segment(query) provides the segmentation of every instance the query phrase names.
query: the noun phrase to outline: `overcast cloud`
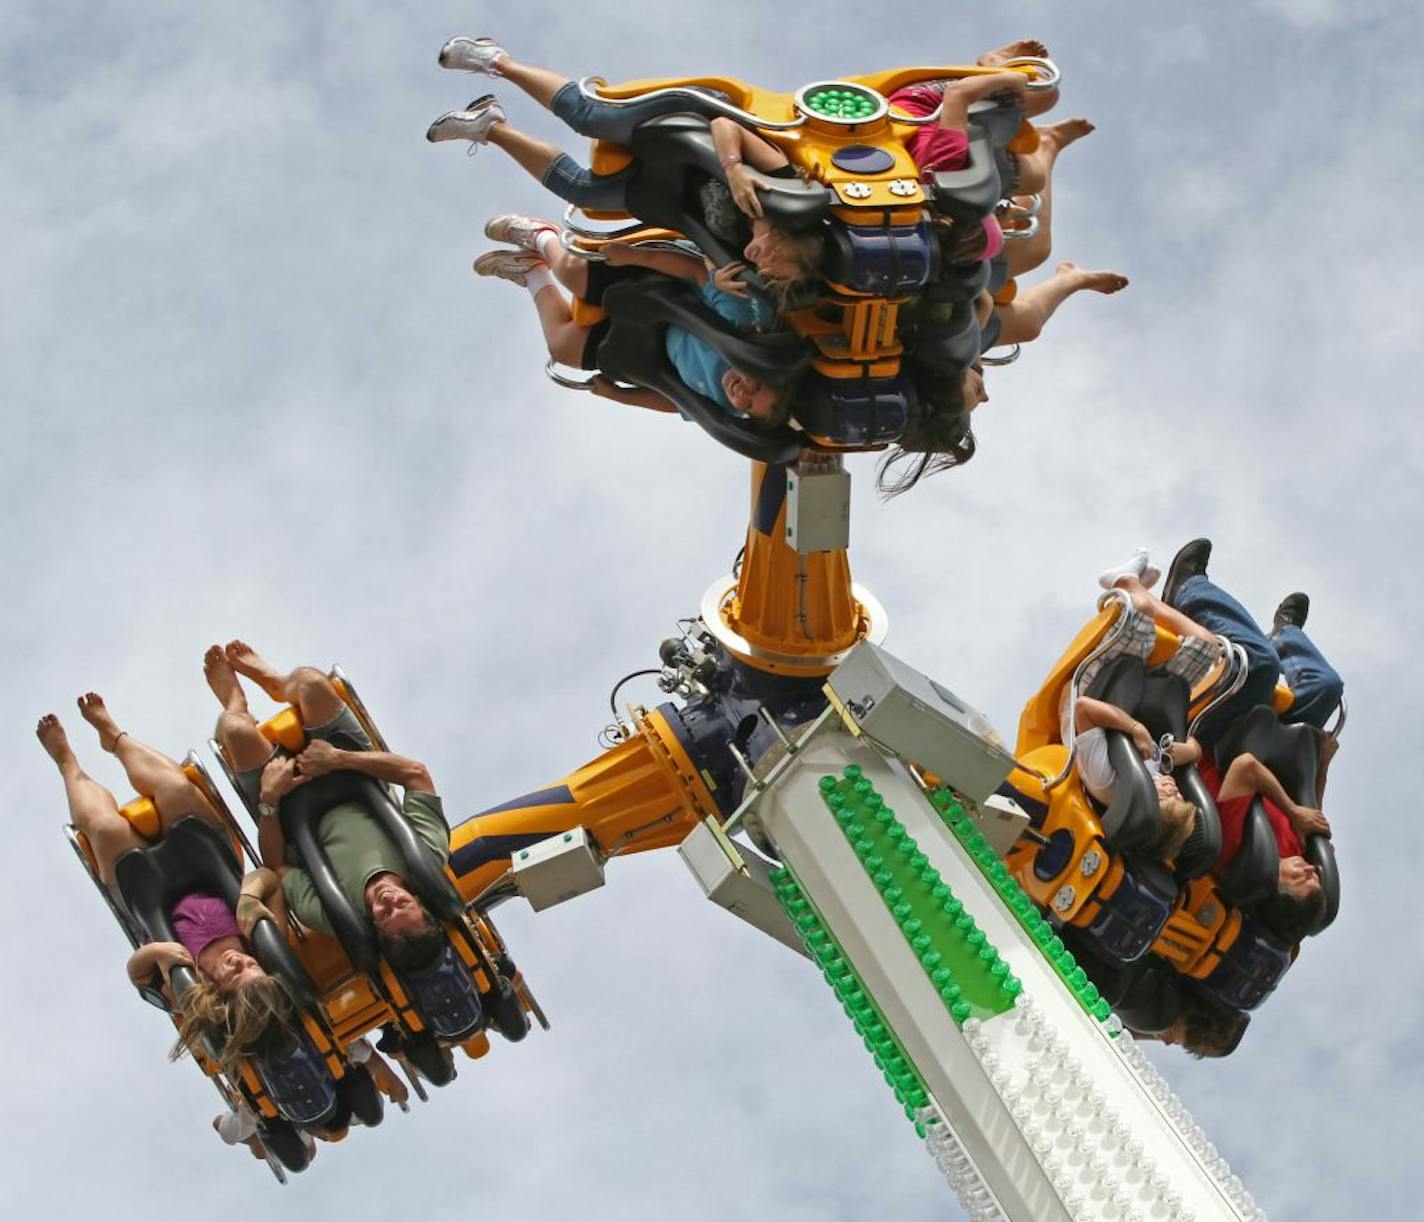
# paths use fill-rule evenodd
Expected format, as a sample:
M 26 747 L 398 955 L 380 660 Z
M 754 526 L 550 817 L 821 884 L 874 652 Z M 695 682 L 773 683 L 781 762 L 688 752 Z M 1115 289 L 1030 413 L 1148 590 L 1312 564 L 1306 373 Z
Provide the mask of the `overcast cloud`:
M 1132 277 L 1120 297 L 1073 300 L 1018 366 L 992 374 L 976 462 L 887 505 L 874 500 L 870 460 L 855 459 L 854 569 L 891 612 L 891 649 L 983 707 L 1004 730 L 1093 604 L 1092 574 L 1146 542 L 1163 558 L 1197 533 L 1218 541 L 1213 571 L 1265 619 L 1288 590 L 1312 593 L 1311 631 L 1347 677 L 1352 715 L 1329 795 L 1346 888 L 1341 920 L 1303 956 L 1229 1063 L 1155 1058 L 1273 1218 L 1411 1218 L 1421 1055 L 1408 774 L 1419 679 L 1420 386 L 1419 87 L 1417 6 L 1325 0 L 1162 6 L 1127 3 L 666 4 L 75 4 L 10 0 L 0 27 L 0 382 L 4 412 L 1 756 L 9 786 L 1 1165 L 11 1217 L 421 1217 L 776 1219 L 957 1218 L 958 1208 L 816 974 L 708 903 L 670 852 L 616 864 L 603 891 L 539 916 L 507 904 L 498 920 L 555 1027 L 471 1064 L 427 1105 L 331 1148 L 285 1190 L 207 1129 L 216 1099 L 193 1067 L 165 1064 L 168 1028 L 124 983 L 122 938 L 62 842 L 63 791 L 31 734 L 38 714 L 58 710 L 94 775 L 118 790 L 123 776 L 74 714 L 73 697 L 94 687 L 136 734 L 178 755 L 206 740 L 216 710 L 199 673 L 204 646 L 240 634 L 283 664 L 342 662 L 397 748 L 426 760 L 455 818 L 552 780 L 595 754 L 612 681 L 655 660 L 658 641 L 730 564 L 745 528 L 746 466 L 687 425 L 562 392 L 542 378 L 543 349 L 524 294 L 468 272 L 493 212 L 556 206 L 497 152 L 425 144 L 425 125 L 488 87 L 437 69 L 434 54 L 451 33 L 499 33 L 523 58 L 611 79 L 719 71 L 778 87 L 920 60 L 960 62 L 1018 35 L 1043 36 L 1066 75 L 1060 114 L 1088 114 L 1100 129 L 1059 162 L 1056 253 Z M 496 82 L 514 120 L 580 149 L 532 104 Z

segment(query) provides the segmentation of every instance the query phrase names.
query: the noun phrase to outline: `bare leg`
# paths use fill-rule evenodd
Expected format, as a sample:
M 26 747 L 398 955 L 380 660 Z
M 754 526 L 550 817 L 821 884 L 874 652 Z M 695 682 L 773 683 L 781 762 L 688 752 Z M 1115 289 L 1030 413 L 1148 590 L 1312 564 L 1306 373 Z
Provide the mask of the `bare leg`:
M 120 814 L 113 795 L 84 772 L 73 753 L 62 725 L 52 713 L 39 719 L 36 731 L 39 741 L 58 767 L 64 782 L 71 821 L 85 836 L 96 857 L 101 880 L 108 886 L 114 883 L 114 864 L 123 853 L 143 846 L 144 842 Z
M 589 330 L 573 323 L 568 301 L 556 286 L 548 285 L 536 295 L 535 304 L 548 350 L 555 361 L 573 368 L 581 367 Z
M 1150 616 L 1158 623 L 1182 637 L 1192 636 L 1215 642 L 1215 635 L 1147 589 L 1136 576 L 1127 575 L 1117 579 L 1113 584 L 1128 593 L 1136 610 Z
M 251 679 L 277 702 L 295 705 L 304 725 L 310 727 L 320 725 L 338 716 L 346 705 L 326 675 L 313 667 L 299 667 L 285 674 L 279 671 L 241 640 L 233 640 L 225 648 L 224 653 L 233 670 Z
M 540 252 L 556 280 L 577 297 L 585 297 L 588 291 L 589 261 L 566 250 L 560 245 L 556 234 L 552 240 L 540 241 Z
M 1016 277 L 1043 264 L 1051 254 L 1053 172 L 1058 154 L 1070 144 L 1094 131 L 1094 125 L 1085 118 L 1071 118 L 1040 129 L 1040 149 L 1032 156 L 1038 162 L 1044 181 L 1038 193 L 1041 205 L 1038 217 L 1039 228 L 1034 237 L 1026 240 L 1006 240 L 1004 253 L 1010 277 Z
M 488 142 L 501 148 L 509 155 L 528 173 L 542 184 L 549 168 L 557 158 L 563 154 L 563 150 L 511 127 L 508 123 L 495 123 L 489 128 Z
M 1067 297 L 1084 289 L 1106 294 L 1116 293 L 1128 284 L 1127 278 L 1112 271 L 1084 271 L 1075 264 L 1067 261 L 1059 263 L 1051 280 L 1033 286 L 1021 293 L 1010 303 L 997 307 L 1002 323 L 998 342 L 1002 344 L 1025 343 L 1038 338 L 1045 324 Z
M 507 54 L 498 61 L 498 72 L 545 108 L 549 108 L 555 95 L 571 79 L 546 69 L 519 63 Z
M 223 707 L 217 723 L 215 738 L 226 752 L 233 770 L 243 771 L 263 765 L 273 752 L 273 744 L 263 736 L 249 710 L 237 677 L 221 646 L 213 645 L 205 652 L 204 663 L 205 676 L 211 689 Z
M 220 817 L 205 795 L 188 777 L 177 762 L 118 728 L 98 693 L 89 692 L 78 700 L 81 715 L 99 731 L 101 742 L 116 755 L 135 791 L 153 801 L 165 832 L 176 820 L 195 813 L 218 827 L 222 826 Z

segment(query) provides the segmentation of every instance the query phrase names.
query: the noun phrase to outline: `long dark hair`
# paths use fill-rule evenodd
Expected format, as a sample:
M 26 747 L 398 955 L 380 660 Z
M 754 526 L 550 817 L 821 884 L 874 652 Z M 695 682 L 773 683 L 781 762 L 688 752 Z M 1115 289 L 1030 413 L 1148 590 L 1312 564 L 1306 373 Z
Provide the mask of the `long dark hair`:
M 888 451 L 877 466 L 877 488 L 884 499 L 895 497 L 913 488 L 923 477 L 968 463 L 974 456 L 978 447 L 970 426 L 970 413 L 964 408 L 962 376 L 937 384 L 931 394 L 925 394 L 923 383 L 916 412 L 895 446 Z

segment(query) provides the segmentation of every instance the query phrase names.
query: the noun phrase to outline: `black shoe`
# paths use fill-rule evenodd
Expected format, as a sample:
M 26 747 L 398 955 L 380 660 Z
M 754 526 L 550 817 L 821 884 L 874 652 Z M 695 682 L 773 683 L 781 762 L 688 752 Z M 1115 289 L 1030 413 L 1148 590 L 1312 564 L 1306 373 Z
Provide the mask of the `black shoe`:
M 1309 596 L 1302 592 L 1295 592 L 1286 596 L 1279 605 L 1275 612 L 1271 635 L 1275 636 L 1288 625 L 1303 629 L 1309 613 Z
M 1162 592 L 1163 601 L 1174 606 L 1177 594 L 1181 586 L 1189 577 L 1205 575 L 1213 544 L 1206 538 L 1196 538 L 1181 547 L 1172 560 Z

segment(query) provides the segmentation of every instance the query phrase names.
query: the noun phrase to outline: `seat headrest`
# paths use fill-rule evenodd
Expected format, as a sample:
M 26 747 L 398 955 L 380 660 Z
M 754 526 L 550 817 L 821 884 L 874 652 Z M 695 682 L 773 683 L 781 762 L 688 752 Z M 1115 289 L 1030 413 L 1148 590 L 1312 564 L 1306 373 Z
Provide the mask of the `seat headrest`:
M 793 405 L 793 415 L 804 430 L 818 441 L 845 446 L 867 446 L 888 444 L 899 438 L 914 411 L 915 392 L 908 375 L 903 373 L 887 378 L 864 377 L 848 379 L 827 377 L 814 371 L 804 378 Z
M 126 907 L 150 939 L 174 941 L 168 909 L 182 897 L 196 891 L 208 892 L 235 906 L 241 874 L 226 838 L 200 816 L 188 816 L 175 823 L 159 843 L 127 852 L 115 863 L 116 884 Z
M 938 271 L 938 246 L 931 239 L 929 227 L 924 221 L 908 226 L 883 226 L 851 225 L 832 220 L 825 228 L 826 251 L 821 271 L 825 279 L 844 289 L 884 296 L 896 296 L 918 292 Z
M 665 327 L 673 321 L 711 341 L 714 333 L 719 337 L 715 345 L 733 365 L 742 361 L 776 373 L 779 381 L 790 381 L 789 370 L 802 368 L 808 359 L 801 342 L 790 336 L 742 336 L 728 333 L 727 324 L 699 300 L 680 291 L 680 282 L 652 274 L 620 282 L 609 289 L 603 300 L 611 325 L 598 354 L 603 373 L 654 391 L 669 399 L 714 439 L 743 456 L 772 465 L 784 465 L 798 460 L 803 443 L 801 435 L 787 426 L 764 430 L 734 417 L 684 383 L 668 360 L 664 339 Z M 787 340 L 798 349 L 793 358 Z
M 479 1028 L 483 1015 L 483 1009 L 475 983 L 469 969 L 448 941 L 434 963 L 418 971 L 403 971 L 398 974 L 411 992 L 415 1005 L 434 1033 L 439 1039 L 457 1042 L 475 1032 Z

